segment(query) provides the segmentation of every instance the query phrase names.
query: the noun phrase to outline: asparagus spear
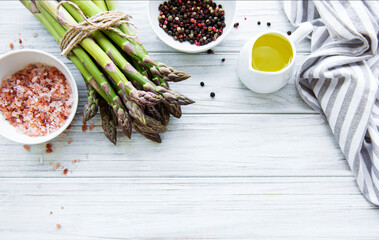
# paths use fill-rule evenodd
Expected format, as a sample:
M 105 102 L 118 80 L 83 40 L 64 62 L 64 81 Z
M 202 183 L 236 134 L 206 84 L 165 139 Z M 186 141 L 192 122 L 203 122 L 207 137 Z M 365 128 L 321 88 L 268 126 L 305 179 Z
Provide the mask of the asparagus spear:
M 177 118 L 180 118 L 182 115 L 181 106 L 179 105 L 167 103 L 163 103 L 167 112 Z M 170 90 L 170 88 L 167 82 L 162 78 L 153 74 L 148 70 L 148 72 L 159 84 L 162 87 Z M 134 66 L 139 65 L 139 64 L 134 62 L 133 64 Z M 137 66 L 136 68 L 138 69 Z
M 94 4 L 95 4 L 103 11 L 107 11 L 107 6 L 105 1 L 103 0 L 92 0 Z
M 115 94 L 110 97 L 104 92 L 91 74 L 87 70 L 82 63 L 82 61 L 77 56 L 72 53 L 70 53 L 69 57 L 70 59 L 78 69 L 81 73 L 86 84 L 91 85 L 101 97 L 97 98 L 99 99 L 102 98 L 112 107 L 113 111 L 117 117 L 118 122 L 122 129 L 125 134 L 130 138 L 132 129 L 130 120 L 128 116 L 127 112 L 125 112 L 121 105 L 115 102 L 121 102 L 116 94 Z M 92 66 L 88 62 L 87 60 L 87 65 Z M 95 103 L 99 106 L 98 102 Z M 107 134 L 106 132 L 103 133 Z
M 169 104 L 180 110 L 180 106 L 172 104 L 165 100 L 161 104 L 157 105 L 154 109 L 150 108 L 150 112 L 155 112 L 155 116 L 161 120 L 161 122 L 149 116 L 146 116 L 146 122 L 135 120 L 139 118 L 130 118 L 122 103 L 120 98 L 111 87 L 106 78 L 101 72 L 88 54 L 80 47 L 76 47 L 68 57 L 71 59 L 81 72 L 86 82 L 90 84 L 100 95 L 99 99 L 105 100 L 111 108 L 108 106 L 109 119 L 113 120 L 113 125 L 117 126 L 117 117 L 121 126 L 128 123 L 130 127 L 126 128 L 130 131 L 129 138 L 131 133 L 131 124 L 134 127 L 146 137 L 154 141 L 161 142 L 160 136 L 156 133 L 165 132 L 165 126 L 168 122 L 169 117 L 167 111 Z M 58 16 L 65 18 L 72 19 L 71 15 L 62 14 L 60 10 L 58 15 L 55 13 L 54 2 L 42 0 L 39 3 L 32 0 L 21 0 L 24 4 L 41 22 L 51 33 L 59 43 L 66 30 L 57 20 L 59 20 Z M 150 81 L 147 77 L 150 72 L 141 67 L 142 71 L 136 70 L 138 78 L 132 79 L 134 84 L 142 88 L 149 86 L 163 88 L 168 88 L 163 92 L 168 92 L 169 88 L 163 78 L 155 76 L 155 84 Z M 135 99 L 131 99 L 130 93 L 124 89 L 117 89 L 117 93 L 121 94 L 123 100 L 127 100 L 125 105 L 130 105 L 128 109 L 130 113 L 134 112 L 144 114 L 141 108 L 134 103 Z M 106 37 L 99 32 L 99 38 L 98 42 L 102 41 L 118 51 L 109 40 L 105 41 Z M 122 58 L 122 55 L 119 51 L 120 62 L 133 67 L 128 61 Z M 106 134 L 108 139 L 113 139 L 111 129 L 107 129 Z M 99 55 L 92 54 L 95 59 L 98 57 L 104 57 L 104 52 L 100 52 Z M 94 41 L 95 45 L 88 44 L 87 48 L 90 46 L 99 47 Z M 106 74 L 111 75 L 107 69 L 103 67 Z M 116 78 L 116 85 L 118 88 L 117 82 L 123 81 Z M 47 10 L 41 5 L 46 4 Z M 118 110 L 121 110 L 124 115 L 122 116 Z M 98 61 L 99 65 L 103 66 L 102 62 Z M 105 122 L 104 126 L 111 126 Z M 137 91 L 142 94 L 145 91 Z M 120 121 L 120 119 L 124 119 L 124 122 Z M 136 110 L 135 105 L 140 111 Z M 107 90 L 112 92 L 108 94 Z M 109 112 L 109 108 L 113 110 Z M 115 112 L 118 114 L 116 118 Z M 91 55 L 90 50 L 87 50 Z M 140 66 L 141 62 L 137 65 Z M 113 56 L 110 50 L 111 56 Z
M 177 118 L 181 118 L 182 114 L 181 108 L 180 105 L 166 104 L 164 105 L 166 110 L 173 116 Z
M 175 76 L 176 74 L 181 75 L 180 71 L 177 71 L 177 70 L 173 68 L 169 68 L 169 70 L 173 71 L 174 75 L 169 75 L 171 74 L 165 75 L 161 73 L 158 73 L 158 75 L 164 79 L 166 81 L 179 81 L 184 80 L 191 76 L 187 75 L 187 76 L 182 78 Z M 115 10 L 119 10 L 118 5 L 115 0 L 105 0 L 107 6 L 109 11 Z M 127 24 L 123 24 L 118 27 L 124 32 L 124 33 L 129 35 L 133 35 L 133 31 L 131 30 Z M 135 38 L 135 42 L 144 52 L 144 53 L 148 54 L 147 52 L 139 40 Z M 168 67 L 164 64 L 160 63 L 159 65 L 164 67 Z M 104 10 L 100 8 L 103 12 Z M 153 71 L 155 71 L 154 68 Z
M 161 104 L 156 105 L 156 107 L 160 113 L 162 117 L 162 120 L 161 121 L 164 126 L 167 126 L 169 122 L 170 116 L 170 114 L 165 107 L 165 105 L 161 103 Z
M 174 104 L 178 104 L 185 105 L 193 103 L 194 101 L 183 95 L 161 87 L 158 87 L 145 76 L 144 76 L 139 72 L 130 64 L 113 44 L 101 33 L 101 32 L 97 31 L 92 34 L 92 36 L 99 45 L 101 47 L 123 72 L 132 82 L 138 82 L 143 88 L 143 90 L 154 93 L 160 93 L 163 97 L 165 101 Z M 78 22 L 84 21 L 81 15 L 76 8 L 69 4 L 64 4 L 64 6 L 68 12 L 76 20 L 70 20 L 70 18 L 66 18 L 72 26 Z
M 108 107 L 109 106 L 105 100 L 101 98 L 99 98 L 99 108 L 102 122 L 102 126 L 105 136 L 115 145 L 116 145 L 117 139 L 117 130 L 114 118 L 112 115 L 112 113 Z
M 153 118 L 161 122 L 162 124 L 163 120 L 163 117 L 160 112 L 156 107 L 157 106 L 149 106 L 145 108 L 146 113 Z
M 135 36 L 135 35 L 132 30 L 131 30 L 127 24 L 121 24 L 119 27 L 123 33 L 130 35 L 134 35 L 135 37 L 131 40 L 134 41 L 137 45 L 137 46 L 141 48 L 141 50 L 147 54 L 148 54 L 147 52 L 140 41 L 138 40 L 138 36 Z M 112 0 L 105 0 L 107 8 L 107 11 L 115 11 L 119 10 L 119 7 L 117 2 Z M 101 8 L 100 7 L 101 11 L 105 11 Z
M 144 132 L 157 133 L 163 133 L 165 130 L 165 125 L 164 125 L 159 121 L 145 114 L 141 108 L 137 105 L 125 98 L 121 98 L 126 106 L 127 106 L 127 109 L 132 108 L 138 108 L 138 111 L 140 111 L 143 113 L 145 122 L 139 121 L 137 120 L 139 119 L 133 119 L 132 122 L 134 123 L 133 126 L 135 125 L 139 126 L 140 129 L 144 128 Z M 122 94 L 122 91 L 117 85 L 113 84 L 113 86 L 119 94 L 119 95 Z
M 134 125 L 133 126 L 135 130 L 136 128 L 136 131 L 140 133 L 148 139 L 152 140 L 153 141 L 159 143 L 163 142 L 162 141 L 159 134 L 157 133 L 152 133 L 146 132 L 139 128 L 141 127 Z
M 96 59 L 98 63 L 117 83 L 129 96 L 134 102 L 141 104 L 156 104 L 161 101 L 159 96 L 155 93 L 142 91 L 137 91 L 134 87 L 131 82 L 128 81 L 121 71 L 101 48 L 90 38 L 86 38 L 81 41 L 80 45 L 95 59 Z M 41 4 L 45 10 L 56 20 L 64 19 L 66 21 L 71 23 L 75 23 L 75 21 L 67 11 L 62 7 L 57 10 L 56 9 L 58 5 L 57 1 L 44 0 L 36 1 L 37 5 Z M 67 30 L 69 28 L 66 26 L 62 26 Z M 108 89 L 106 87 L 105 91 L 108 93 Z
M 70 57 L 73 62 L 78 68 L 84 76 L 84 80 L 88 82 L 99 93 L 113 108 L 118 118 L 119 123 L 124 133 L 130 138 L 131 136 L 132 128 L 130 120 L 126 112 L 122 108 L 121 101 L 117 95 L 110 87 L 108 88 L 109 85 L 103 77 L 101 73 L 91 59 L 84 50 L 79 47 L 73 48 L 73 52 L 79 59 L 82 64 L 78 64 L 78 62 L 73 60 L 73 56 Z M 63 28 L 43 7 L 39 5 L 39 2 L 34 3 L 30 1 L 23 1 L 27 4 L 23 4 L 30 10 L 33 10 L 33 14 L 38 14 L 39 18 L 37 19 L 43 19 L 43 21 L 47 23 L 54 29 L 56 34 L 55 37 L 59 42 L 65 30 Z M 93 77 L 87 72 L 83 71 L 87 69 L 95 76 Z M 105 93 L 104 89 L 109 91 L 106 92 Z
M 191 76 L 183 72 L 167 66 L 164 64 L 155 62 L 143 49 L 134 39 L 130 38 L 125 38 L 110 30 L 106 30 L 105 33 L 124 51 L 133 58 L 148 68 L 157 75 L 162 77 L 166 77 L 172 81 L 178 81 L 185 80 Z M 72 2 L 76 3 L 83 12 L 86 15 L 90 17 L 94 16 L 102 12 L 93 2 L 89 1 L 72 0 Z M 128 32 L 126 32 L 131 36 L 134 35 Z
M 163 123 L 166 125 L 167 123 L 168 125 L 168 120 L 169 116 L 165 115 L 168 113 L 172 115 L 177 118 L 180 118 L 182 114 L 180 105 L 165 103 L 164 101 L 163 104 L 165 107 L 165 109 L 160 108 L 161 113 L 164 118 L 166 118 Z M 156 80 L 153 82 L 157 82 L 156 84 L 167 89 L 170 89 L 169 85 L 165 81 L 164 79 L 151 73 L 149 70 L 147 70 L 137 62 L 133 59 L 129 59 L 129 60 L 136 69 L 138 71 L 142 73 L 148 74 L 150 77 L 154 77 L 151 79 Z
M 87 121 L 91 119 L 97 114 L 98 110 L 98 104 L 96 103 L 98 96 L 96 91 L 88 84 L 86 84 L 87 90 L 87 95 L 88 93 L 87 99 L 87 103 L 84 107 L 83 113 L 84 117 L 84 121 Z

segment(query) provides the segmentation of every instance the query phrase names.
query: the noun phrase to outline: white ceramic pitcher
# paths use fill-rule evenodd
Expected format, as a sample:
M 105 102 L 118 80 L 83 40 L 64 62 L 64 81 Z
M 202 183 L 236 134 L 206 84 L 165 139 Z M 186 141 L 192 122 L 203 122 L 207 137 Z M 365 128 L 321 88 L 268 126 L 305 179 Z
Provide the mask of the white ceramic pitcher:
M 294 68 L 296 59 L 296 49 L 295 44 L 303 39 L 313 30 L 313 26 L 308 22 L 301 24 L 298 29 L 289 36 L 279 31 L 271 30 L 264 31 L 256 35 L 249 40 L 243 47 L 240 52 L 237 69 L 239 77 L 246 87 L 253 91 L 260 93 L 271 93 L 276 91 L 280 89 L 287 84 L 288 81 L 292 76 L 294 72 Z M 288 40 L 292 48 L 293 57 L 291 61 L 287 66 L 280 70 L 275 72 L 269 72 L 257 70 L 252 67 L 252 50 L 255 43 L 260 37 L 266 34 L 273 34 L 271 33 L 277 34 Z

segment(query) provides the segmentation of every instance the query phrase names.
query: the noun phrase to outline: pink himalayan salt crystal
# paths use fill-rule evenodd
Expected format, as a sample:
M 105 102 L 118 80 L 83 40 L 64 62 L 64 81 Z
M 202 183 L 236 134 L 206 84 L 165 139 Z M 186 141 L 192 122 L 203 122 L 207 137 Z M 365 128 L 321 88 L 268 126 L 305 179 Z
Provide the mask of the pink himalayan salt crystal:
M 65 77 L 57 68 L 37 63 L 35 64 L 30 64 L 25 68 L 10 76 L 4 78 L 0 87 L 0 111 L 9 123 L 23 133 L 29 136 L 43 136 L 51 133 L 57 130 L 64 124 L 71 112 L 71 108 L 73 103 L 72 92 L 71 88 Z

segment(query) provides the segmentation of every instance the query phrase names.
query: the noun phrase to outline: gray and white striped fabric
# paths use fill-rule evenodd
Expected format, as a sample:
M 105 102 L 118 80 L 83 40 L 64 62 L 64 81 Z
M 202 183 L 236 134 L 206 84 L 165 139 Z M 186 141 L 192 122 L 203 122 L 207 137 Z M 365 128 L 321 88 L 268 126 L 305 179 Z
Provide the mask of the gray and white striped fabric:
M 297 75 L 296 84 L 299 92 L 304 101 L 325 117 L 347 160 L 355 177 L 362 194 L 373 204 L 379 205 L 379 96 L 378 92 L 379 70 L 378 42 L 379 24 L 379 1 L 315 1 L 301 0 L 284 3 L 291 4 L 290 12 L 286 12 L 291 22 L 296 25 L 306 21 L 311 22 L 314 26 L 311 42 L 311 54 L 302 64 Z

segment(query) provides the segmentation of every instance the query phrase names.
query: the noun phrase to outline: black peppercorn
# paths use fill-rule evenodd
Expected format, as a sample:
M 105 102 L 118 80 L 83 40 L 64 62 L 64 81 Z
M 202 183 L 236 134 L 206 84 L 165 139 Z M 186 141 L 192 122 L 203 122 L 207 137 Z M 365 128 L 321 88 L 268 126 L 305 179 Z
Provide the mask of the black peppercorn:
M 213 92 L 211 92 L 210 95 L 213 99 L 215 97 L 215 93 Z
M 267 26 L 269 26 L 270 28 L 271 24 L 270 22 L 269 22 L 267 22 Z
M 293 33 L 291 31 L 287 31 L 287 35 L 291 35 Z
M 207 44 L 217 39 L 223 32 L 226 25 L 225 22 L 224 11 L 221 6 L 217 6 L 212 0 L 201 1 L 195 0 L 194 1 L 188 0 L 168 0 L 159 6 L 160 15 L 158 17 L 160 25 L 168 35 L 172 36 L 174 40 L 177 40 L 181 42 L 187 41 L 198 46 Z M 218 33 L 218 35 L 213 36 L 214 33 Z
M 261 22 L 259 21 L 256 23 L 259 25 L 261 25 Z
M 223 57 L 221 61 L 224 62 L 225 62 L 226 59 L 224 58 Z
M 203 87 L 205 85 L 204 82 L 202 82 L 199 84 Z

